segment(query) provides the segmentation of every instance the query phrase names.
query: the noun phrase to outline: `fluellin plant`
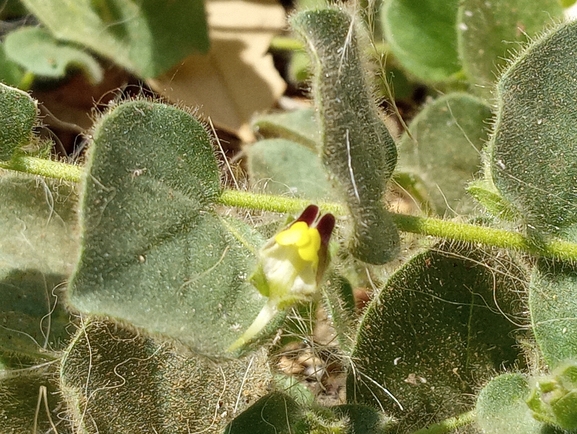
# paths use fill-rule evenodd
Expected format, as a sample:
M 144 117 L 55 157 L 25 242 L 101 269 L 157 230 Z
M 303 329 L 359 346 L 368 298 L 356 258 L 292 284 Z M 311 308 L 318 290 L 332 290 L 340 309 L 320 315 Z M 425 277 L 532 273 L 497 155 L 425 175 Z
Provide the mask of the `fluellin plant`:
M 246 149 L 251 186 L 248 191 L 224 188 L 210 135 L 195 115 L 181 108 L 140 97 L 112 104 L 93 124 L 86 160 L 82 166 L 41 158 L 36 153 L 37 103 L 29 94 L 0 83 L 0 272 L 0 424 L 6 433 L 262 433 L 439 434 L 443 433 L 530 434 L 577 432 L 577 131 L 575 127 L 577 22 L 562 22 L 563 7 L 558 1 L 455 1 L 449 2 L 387 0 L 378 12 L 391 57 L 406 74 L 445 92 L 427 103 L 396 139 L 383 123 L 366 70 L 363 23 L 355 14 L 337 7 L 301 11 L 290 22 L 309 50 L 313 72 L 311 81 L 315 110 L 291 114 L 299 126 L 267 120 L 277 134 Z M 333 354 L 346 386 L 344 401 L 327 406 L 299 381 L 278 369 L 286 347 L 322 345 L 297 332 L 295 323 L 321 325 L 315 313 L 323 307 L 335 338 L 314 355 Z M 384 199 L 394 183 L 415 193 L 430 216 L 393 213 Z M 353 288 L 371 287 L 375 290 L 366 310 L 358 309 Z M 294 189 L 299 197 L 257 189 L 263 179 Z M 271 224 L 259 225 L 232 209 L 268 214 Z M 328 389 L 327 374 L 314 369 L 315 382 Z M 524 45 L 513 53 L 507 48 L 511 40 Z M 544 29 L 551 17 L 561 22 Z

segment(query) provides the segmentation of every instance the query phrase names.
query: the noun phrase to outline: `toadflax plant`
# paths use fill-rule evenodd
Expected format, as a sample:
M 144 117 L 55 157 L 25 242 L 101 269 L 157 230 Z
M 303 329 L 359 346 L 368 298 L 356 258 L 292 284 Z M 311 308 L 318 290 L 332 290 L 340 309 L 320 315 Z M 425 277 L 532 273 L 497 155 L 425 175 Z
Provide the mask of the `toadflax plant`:
M 563 7 L 556 1 L 491 1 L 410 2 L 387 0 L 379 12 L 391 57 L 409 74 L 445 92 L 424 106 L 400 137 L 393 137 L 383 122 L 365 68 L 364 30 L 358 17 L 340 8 L 300 11 L 290 21 L 310 53 L 315 113 L 308 110 L 265 119 L 272 136 L 246 149 L 250 191 L 223 188 L 211 136 L 193 113 L 142 97 L 113 104 L 95 121 L 85 162 L 80 167 L 39 157 L 44 145 L 35 134 L 37 102 L 26 92 L 0 84 L 0 300 L 0 425 L 5 433 L 421 433 L 451 432 L 528 434 L 577 432 L 577 110 L 577 23 L 561 21 Z M 327 406 L 284 368 L 291 348 L 316 350 L 311 378 L 328 392 L 336 370 L 346 391 L 339 403 Z M 393 213 L 386 204 L 392 181 L 413 192 L 430 216 Z M 358 309 L 353 288 L 371 287 L 375 294 L 365 310 Z M 311 331 L 330 323 L 332 340 L 321 344 Z M 246 210 L 265 215 L 257 225 Z M 512 54 L 509 43 L 525 44 Z M 551 17 L 560 22 L 544 30 Z M 421 234 L 416 241 L 403 233 Z M 297 197 L 286 197 L 285 186 Z

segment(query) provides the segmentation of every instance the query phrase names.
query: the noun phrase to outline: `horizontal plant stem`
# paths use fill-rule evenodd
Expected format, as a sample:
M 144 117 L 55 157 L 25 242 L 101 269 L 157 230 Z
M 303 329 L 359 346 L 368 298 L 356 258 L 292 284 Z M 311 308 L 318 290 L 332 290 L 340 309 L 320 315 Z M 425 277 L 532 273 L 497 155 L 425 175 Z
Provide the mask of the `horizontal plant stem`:
M 577 261 L 577 244 L 556 240 L 546 243 L 539 244 L 520 233 L 433 218 L 391 213 L 397 228 L 401 231 L 459 241 L 484 244 L 483 245 L 522 251 L 535 255 Z M 297 213 L 310 204 L 309 200 L 261 194 L 235 190 L 224 190 L 216 201 L 222 205 L 248 209 L 284 213 Z M 80 181 L 83 168 L 79 166 L 28 156 L 16 156 L 9 161 L 0 163 L 0 168 L 7 169 L 53 178 L 75 182 Z M 347 216 L 347 208 L 341 204 L 332 202 L 321 202 L 317 204 L 323 212 L 329 212 L 337 216 Z
M 538 244 L 520 233 L 434 218 L 392 213 L 393 220 L 400 231 L 432 236 L 440 238 L 473 243 L 478 243 L 489 246 L 523 251 L 537 256 L 554 257 L 567 260 L 577 261 L 577 244 L 559 240 L 554 240 L 548 243 Z M 286 213 L 292 213 L 299 212 L 309 204 L 309 200 L 289 198 L 230 190 L 225 190 L 218 200 L 221 204 L 243 208 Z M 343 216 L 347 214 L 346 208 L 339 203 L 322 202 L 317 204 L 322 211 L 332 213 L 337 216 Z
M 476 416 L 474 410 L 454 417 L 450 418 L 438 423 L 431 425 L 427 427 L 413 432 L 412 434 L 444 434 L 449 433 L 459 428 L 470 424 L 474 421 Z
M 224 190 L 221 195 L 217 200 L 222 205 L 230 206 L 248 209 L 265 211 L 283 213 L 299 213 L 312 202 L 310 200 L 254 193 L 236 190 Z M 346 214 L 346 208 L 341 204 L 329 202 L 315 202 L 323 212 L 329 212 L 337 216 L 342 216 Z
M 75 182 L 80 181 L 83 168 L 79 166 L 40 158 L 25 156 L 16 156 L 7 162 L 0 161 L 0 168 L 12 170 L 52 178 Z
M 399 230 L 412 233 L 427 235 L 460 241 L 483 244 L 489 246 L 523 251 L 537 256 L 554 257 L 573 261 L 577 260 L 577 244 L 559 240 L 554 240 L 547 243 L 538 244 L 531 239 L 519 233 L 500 229 L 490 228 L 469 224 L 454 222 L 440 219 L 397 214 L 393 214 L 393 218 Z
M 271 40 L 270 49 L 274 50 L 291 51 L 304 51 L 305 47 L 302 41 L 298 39 L 284 36 L 276 36 Z

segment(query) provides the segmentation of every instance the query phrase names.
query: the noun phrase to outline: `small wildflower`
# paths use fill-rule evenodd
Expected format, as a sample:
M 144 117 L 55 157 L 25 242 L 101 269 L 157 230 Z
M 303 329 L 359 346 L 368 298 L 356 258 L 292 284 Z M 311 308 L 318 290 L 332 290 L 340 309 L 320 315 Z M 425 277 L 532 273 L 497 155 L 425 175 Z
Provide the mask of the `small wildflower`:
M 309 205 L 298 218 L 268 241 L 259 252 L 259 261 L 256 270 L 250 279 L 258 290 L 269 299 L 253 323 L 239 339 L 231 346 L 231 350 L 237 349 L 259 333 L 263 329 L 279 310 L 289 307 L 298 302 L 310 301 L 317 294 L 317 290 L 328 263 L 328 246 L 335 223 L 335 217 L 331 214 L 320 215 L 319 208 L 314 205 Z

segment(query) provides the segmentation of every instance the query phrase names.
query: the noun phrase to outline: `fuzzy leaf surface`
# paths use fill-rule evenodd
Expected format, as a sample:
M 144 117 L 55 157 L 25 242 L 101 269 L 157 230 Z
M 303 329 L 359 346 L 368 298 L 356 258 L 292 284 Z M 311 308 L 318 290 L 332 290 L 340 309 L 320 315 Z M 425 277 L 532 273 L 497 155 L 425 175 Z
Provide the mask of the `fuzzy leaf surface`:
M 326 171 L 317 154 L 304 146 L 289 140 L 281 139 L 268 139 L 257 142 L 246 150 L 248 161 L 248 169 L 252 184 L 259 187 L 269 194 L 287 195 L 315 200 L 328 200 L 334 193 L 328 179 Z
M 211 143 L 202 125 L 189 114 L 174 107 L 146 101 L 133 101 L 118 106 L 102 118 L 96 127 L 82 195 L 82 212 L 83 242 L 80 259 L 71 282 L 70 301 L 75 308 L 86 313 L 104 314 L 123 319 L 150 332 L 159 332 L 180 340 L 199 353 L 216 357 L 228 356 L 227 348 L 250 324 L 265 303 L 265 299 L 246 279 L 254 266 L 254 253 L 263 241 L 258 234 L 239 221 L 222 219 L 212 209 L 212 202 L 219 193 L 219 174 Z
M 348 280 L 339 274 L 332 272 L 327 280 L 327 287 L 323 294 L 324 295 L 325 309 L 329 313 L 340 349 L 347 354 L 351 353 L 354 343 L 354 335 L 358 326 L 359 314 L 357 310 L 352 286 Z
M 481 166 L 481 158 L 480 151 L 487 139 L 487 125 L 492 117 L 490 107 L 482 101 L 470 95 L 459 93 L 452 93 L 437 99 L 422 110 L 410 123 L 408 133 L 404 134 L 399 145 L 400 166 L 421 178 L 427 187 L 427 192 L 434 210 L 441 215 L 454 210 L 461 213 L 471 211 L 472 201 L 466 196 L 466 186 Z
M 476 408 L 478 425 L 484 434 L 501 434 L 505 432 L 512 434 L 543 434 L 547 432 L 553 433 L 554 431 L 545 430 L 544 424 L 534 419 L 529 408 L 526 403 L 530 390 L 528 382 L 524 375 L 516 373 L 507 373 L 493 379 L 483 388 L 478 397 Z
M 223 434 L 298 434 L 321 433 L 366 434 L 376 434 L 384 432 L 389 420 L 371 407 L 359 405 L 343 405 L 331 407 L 317 407 L 312 410 L 302 407 L 287 394 L 280 392 L 274 392 L 261 399 L 231 422 L 227 427 Z
M 74 189 L 62 184 L 29 176 L 15 175 L 3 172 L 0 176 L 0 196 L 2 204 L 0 209 L 0 298 L 2 302 L 0 308 L 0 362 L 15 367 L 49 357 L 49 352 L 62 350 L 69 338 L 67 327 L 71 320 L 63 305 L 63 284 L 71 273 L 78 246 L 75 210 L 76 196 Z
M 483 0 L 465 0 L 460 3 L 458 17 L 458 41 L 459 55 L 468 79 L 483 95 L 490 97 L 497 77 L 512 56 L 514 51 L 543 30 L 554 21 L 560 21 L 563 17 L 563 8 L 558 0 L 543 0 L 536 2 L 532 0 L 495 1 L 489 2 Z
M 523 216 L 528 227 L 539 237 L 546 233 L 561 234 L 577 222 L 577 113 L 574 102 L 577 98 L 577 83 L 572 73 L 577 66 L 577 60 L 571 53 L 577 52 L 577 21 L 560 26 L 537 39 L 526 51 L 516 58 L 500 79 L 498 85 L 498 109 L 494 132 L 488 150 L 491 175 L 498 190 Z
M 89 0 L 22 0 L 26 7 L 59 39 L 73 42 L 86 47 L 144 78 L 157 76 L 194 51 L 207 52 L 209 45 L 203 2 L 199 0 L 176 0 L 168 2 L 161 0 L 149 0 L 142 2 L 129 2 L 122 0 L 93 1 Z
M 264 351 L 242 359 L 220 363 L 190 354 L 180 346 L 169 341 L 146 337 L 135 331 L 109 321 L 91 319 L 79 330 L 63 358 L 60 378 L 62 391 L 70 410 L 76 433 L 101 433 L 132 434 L 138 432 L 187 434 L 194 430 L 212 434 L 220 433 L 235 411 L 241 411 L 265 393 L 270 377 Z
M 321 155 L 322 160 L 336 184 L 340 194 L 350 210 L 353 226 L 350 244 L 351 253 L 359 260 L 373 264 L 382 264 L 394 258 L 399 248 L 399 235 L 390 215 L 384 206 L 383 197 L 389 180 L 397 162 L 396 146 L 375 105 L 366 80 L 352 17 L 342 9 L 327 8 L 315 11 L 305 11 L 293 17 L 292 24 L 307 42 L 315 69 L 315 76 L 313 81 L 315 104 L 318 110 L 323 141 Z
M 347 401 L 377 406 L 400 421 L 400 432 L 419 425 L 426 418 L 430 423 L 471 409 L 473 403 L 470 398 L 478 382 L 493 375 L 495 371 L 521 363 L 522 356 L 516 347 L 515 334 L 519 327 L 514 321 L 525 321 L 521 314 L 523 308 L 518 293 L 524 289 L 517 269 L 506 256 L 493 257 L 488 253 L 455 246 L 441 246 L 418 254 L 390 278 L 386 286 L 371 303 L 361 324 L 351 359 L 354 364 L 347 382 Z
M 57 365 L 50 365 L 40 366 L 20 372 L 12 371 L 0 371 L 0 417 L 3 433 L 41 433 L 57 432 L 61 434 L 70 434 L 74 432 L 69 425 L 68 421 L 62 418 L 63 412 L 63 403 L 58 388 L 57 379 Z
M 32 138 L 32 129 L 36 120 L 37 107 L 36 102 L 25 92 L 5 85 L 0 82 L 0 160 L 8 160 L 12 158 L 14 151 L 31 142 Z
M 545 360 L 552 369 L 564 360 L 577 358 L 577 325 L 575 319 L 577 315 L 577 268 L 568 264 L 547 260 L 539 260 L 533 271 L 530 282 L 529 301 L 532 325 L 537 343 Z
M 485 178 L 477 179 L 467 185 L 467 192 L 484 207 L 486 211 L 502 220 L 510 221 L 514 221 L 518 219 L 517 211 L 511 207 L 511 204 L 505 199 L 501 195 L 494 185 L 491 179 Z
M 395 425 L 388 418 L 378 411 L 371 407 L 362 405 L 356 405 L 347 404 L 331 407 L 331 409 L 338 416 L 347 418 L 349 422 L 346 433 L 349 434 L 378 434 L 391 431 L 387 431 L 390 427 Z

